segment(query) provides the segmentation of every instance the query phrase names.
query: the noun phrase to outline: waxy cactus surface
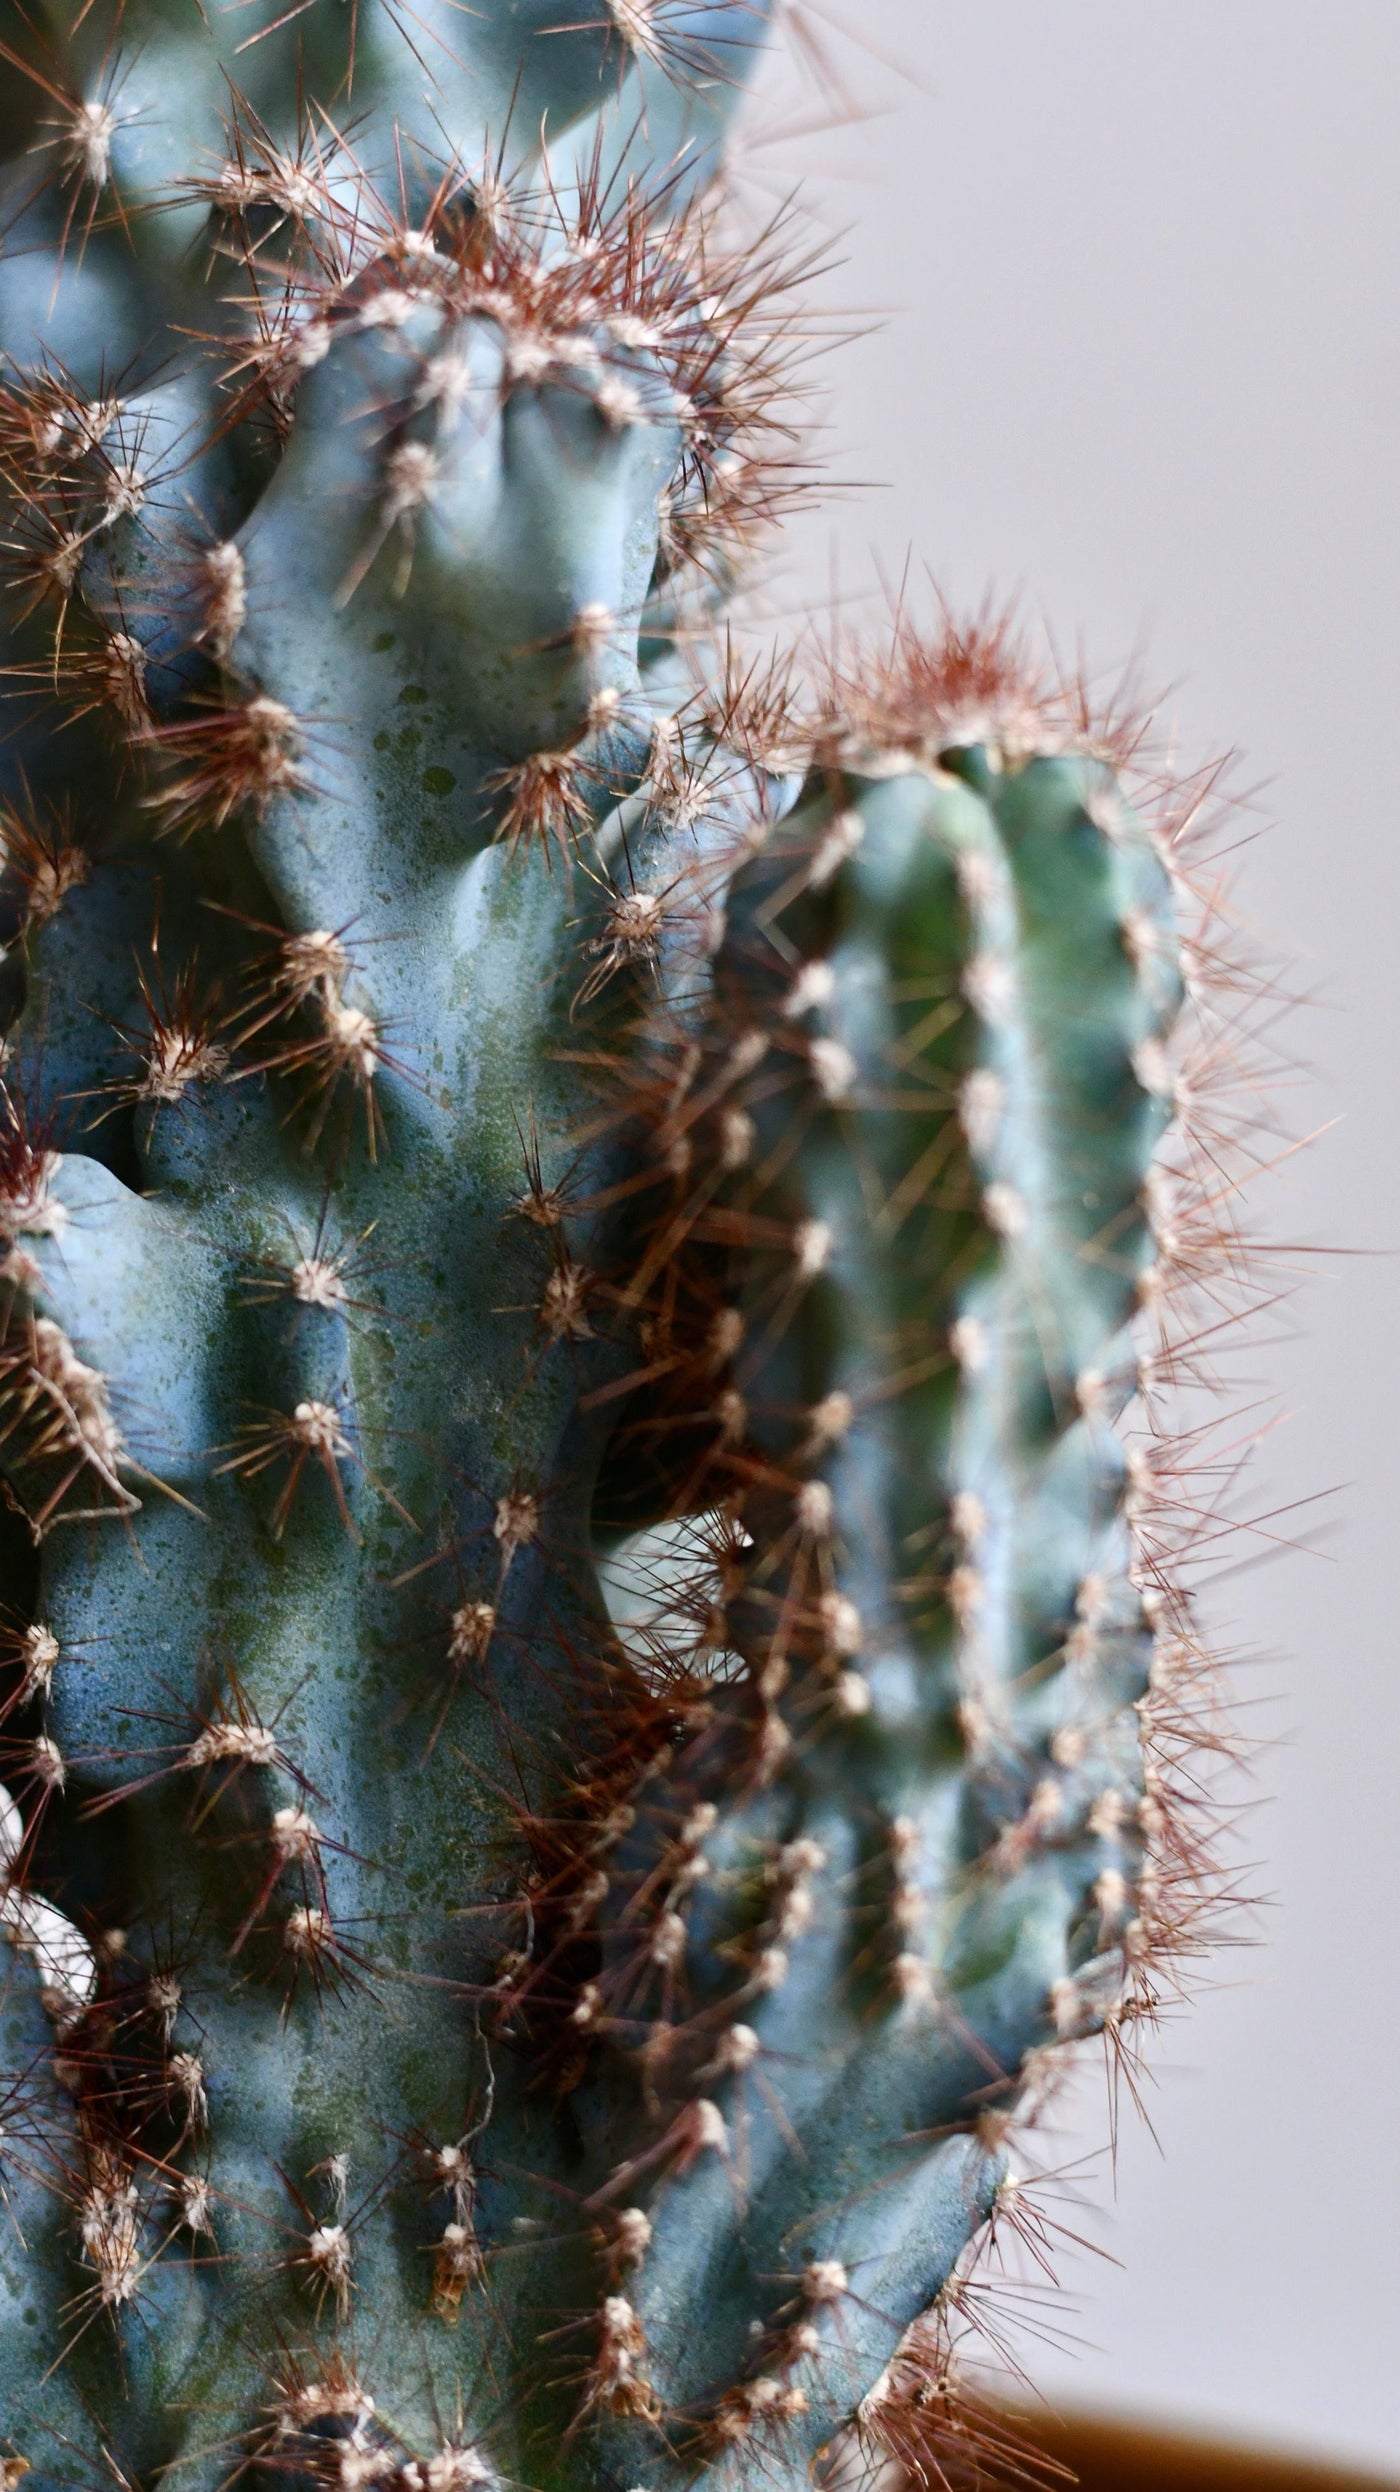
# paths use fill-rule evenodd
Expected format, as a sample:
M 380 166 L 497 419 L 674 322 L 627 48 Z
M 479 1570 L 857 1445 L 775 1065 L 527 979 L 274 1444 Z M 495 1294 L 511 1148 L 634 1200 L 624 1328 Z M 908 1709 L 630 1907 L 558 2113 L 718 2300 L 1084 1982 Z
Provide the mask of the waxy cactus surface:
M 777 2486 L 965 2442 L 948 2352 L 970 2253 L 1015 2210 L 1006 2139 L 1071 2041 L 1150 2008 L 1202 1876 L 1173 1767 L 1193 1650 L 1144 1453 L 1117 1426 L 1149 1384 L 1135 1322 L 1201 1273 L 1177 1074 L 1184 972 L 1203 956 L 1172 868 L 1190 801 L 1125 790 L 1131 743 L 1038 689 L 999 630 L 898 635 L 803 704 L 702 660 L 718 602 L 792 482 L 783 272 L 770 242 L 735 247 L 708 198 L 724 124 L 765 27 L 754 0 L 215 8 L 55 4 L 6 15 L 0 427 L 6 681 L 0 1145 L 0 1920 L 0 2452 L 6 2483 L 271 2484 L 576 2492 Z

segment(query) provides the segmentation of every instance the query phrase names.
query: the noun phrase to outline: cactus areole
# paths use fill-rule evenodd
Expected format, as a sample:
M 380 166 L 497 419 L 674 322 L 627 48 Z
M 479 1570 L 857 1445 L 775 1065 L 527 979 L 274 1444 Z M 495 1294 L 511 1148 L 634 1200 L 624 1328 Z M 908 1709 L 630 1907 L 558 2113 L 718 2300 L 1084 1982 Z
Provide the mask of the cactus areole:
M 1002 628 L 896 634 L 805 692 L 706 657 L 725 594 L 791 485 L 790 302 L 776 249 L 715 205 L 724 124 L 766 30 L 758 0 L 416 1 L 6 0 L 0 403 L 5 740 L 0 749 L 0 1772 L 0 2460 L 5 2486 L 401 2486 L 404 2492 L 777 2492 L 972 2439 L 951 2358 L 971 2257 L 1016 2210 L 1007 2141 L 1073 2042 L 1151 2011 L 1202 1876 L 1173 1767 L 1195 1650 L 1158 1491 L 1151 1346 L 1207 1252 L 1181 1075 L 1184 975 L 1201 951 L 1177 863 L 1190 801 L 1131 772 L 1131 741 L 1031 680 Z

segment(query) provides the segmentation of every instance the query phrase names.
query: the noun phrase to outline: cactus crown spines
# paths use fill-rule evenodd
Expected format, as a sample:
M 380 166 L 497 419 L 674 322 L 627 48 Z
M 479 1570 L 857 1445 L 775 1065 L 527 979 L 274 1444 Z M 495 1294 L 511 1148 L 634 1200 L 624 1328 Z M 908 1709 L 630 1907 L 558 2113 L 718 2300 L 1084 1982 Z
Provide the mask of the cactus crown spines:
M 226 125 L 186 134 L 179 177 L 199 227 L 174 273 L 158 255 L 142 337 L 125 356 L 106 322 L 100 358 L 55 347 L 65 289 L 82 275 L 62 229 L 25 195 L 26 225 L 7 258 L 12 291 L 28 265 L 55 269 L 59 301 L 41 354 L 12 349 L 2 435 L 14 493 L 11 584 L 58 623 L 11 672 L 71 720 L 105 710 L 166 769 L 170 816 L 183 826 L 315 781 L 309 722 L 287 694 L 250 683 L 249 609 L 284 606 L 282 563 L 298 549 L 240 542 L 239 525 L 262 508 L 297 399 L 303 411 L 293 470 L 277 487 L 282 512 L 307 490 L 330 489 L 348 534 L 314 550 L 339 563 L 337 604 L 364 580 L 413 640 L 413 562 L 439 573 L 443 538 L 475 541 L 476 569 L 448 586 L 442 621 L 467 632 L 468 679 L 489 695 L 481 727 L 506 762 L 577 737 L 577 691 L 624 692 L 652 568 L 664 592 L 648 618 L 648 650 L 678 627 L 685 576 L 731 563 L 786 484 L 791 437 L 781 400 L 785 284 L 771 242 L 747 258 L 716 249 L 697 201 L 698 157 L 644 164 L 620 162 L 609 138 L 631 110 L 660 111 L 658 91 L 620 102 L 573 167 L 531 162 L 539 116 L 524 146 L 479 157 L 480 132 L 440 109 L 421 197 L 410 178 L 419 146 L 367 125 L 345 143 L 281 66 L 269 75 L 280 108 L 318 135 L 292 182 L 268 169 L 269 136 L 253 100 L 222 93 Z M 578 542 L 650 421 L 669 416 L 681 428 L 649 493 L 649 544 L 631 548 L 635 582 Z M 483 505 L 476 417 L 493 390 L 500 392 L 505 453 L 525 462 L 566 450 L 553 512 L 526 494 Z M 517 25 L 513 39 L 553 60 L 585 42 L 613 58 L 617 30 Z M 173 201 L 159 185 L 114 218 L 124 250 L 169 227 Z M 761 12 L 724 6 L 699 12 L 716 44 L 740 60 L 761 32 Z M 356 411 L 360 472 L 333 437 L 311 452 L 311 401 L 320 392 L 330 422 Z M 565 545 L 582 571 L 574 598 L 527 593 Z M 587 491 L 578 462 L 588 422 L 613 436 Z M 120 256 L 90 281 L 122 304 L 133 280 Z M 686 49 L 685 12 L 661 12 L 655 30 Z M 734 91 L 712 75 L 698 82 L 717 109 Z M 494 44 L 502 26 L 489 11 L 475 38 Z
M 788 313 L 768 258 L 722 250 L 691 178 L 716 123 L 645 177 L 638 152 L 724 100 L 712 57 L 763 13 L 657 4 L 562 27 L 543 9 L 484 11 L 438 88 L 446 141 L 400 93 L 405 19 L 389 8 L 313 17 L 301 80 L 282 28 L 253 29 L 241 101 L 221 81 L 229 35 L 153 11 L 129 68 L 85 17 L 60 65 L 54 194 L 19 188 L 0 298 L 14 359 L 0 402 L 18 768 L 4 817 L 7 1081 L 0 1113 L 0 1459 L 40 1574 L 4 1618 L 0 1912 L 16 1953 L 5 1995 L 3 2426 L 42 2482 L 97 2447 L 125 2472 L 352 2486 L 798 2484 L 845 2424 L 898 2447 L 920 2402 L 944 2405 L 969 2241 L 1011 2215 L 1005 2137 L 1058 2043 L 1150 2005 L 1162 1945 L 1203 1873 L 1173 1774 L 1140 1762 L 1139 1724 L 1179 1737 L 1146 1460 L 1112 1433 L 1137 1386 L 1132 1314 L 1199 1273 L 1190 1217 L 1153 1170 L 1170 1103 L 1182 947 L 1165 863 L 1113 779 L 1127 742 L 1029 681 L 1003 628 L 910 634 L 799 716 L 784 677 L 734 660 L 682 707 L 661 656 L 787 486 L 779 381 Z M 541 71 L 577 159 L 513 175 L 477 142 Z M 25 269 L 65 259 L 46 357 L 27 353 Z M 164 120 L 131 83 L 163 62 L 174 100 Z M 590 136 L 604 72 L 622 100 Z

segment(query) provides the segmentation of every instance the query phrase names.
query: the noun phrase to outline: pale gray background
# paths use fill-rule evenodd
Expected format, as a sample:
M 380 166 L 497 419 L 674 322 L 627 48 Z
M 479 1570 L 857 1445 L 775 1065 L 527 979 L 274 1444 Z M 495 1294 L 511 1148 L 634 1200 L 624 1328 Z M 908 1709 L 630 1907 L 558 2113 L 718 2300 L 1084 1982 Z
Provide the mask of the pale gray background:
M 1125 2271 L 1076 2255 L 1063 2262 L 1076 2355 L 1027 2343 L 1027 2365 L 1051 2394 L 1198 2420 L 1400 2468 L 1400 1269 L 1400 238 L 1400 8 L 1384 0 L 833 0 L 879 54 L 920 74 L 921 93 L 844 42 L 835 46 L 857 92 L 890 108 L 857 128 L 778 138 L 794 90 L 777 72 L 762 97 L 749 180 L 772 196 L 799 171 L 845 262 L 821 293 L 834 310 L 887 315 L 881 331 L 842 348 L 829 373 L 831 445 L 844 472 L 889 486 L 800 522 L 774 602 L 792 613 L 826 599 L 834 546 L 845 592 L 916 554 L 960 600 L 1014 587 L 1106 664 L 1144 646 L 1153 680 L 1170 682 L 1188 754 L 1238 742 L 1267 793 L 1246 889 L 1321 1001 L 1292 1032 L 1319 1079 L 1289 1109 L 1298 1126 L 1345 1113 L 1265 1205 L 1280 1234 L 1375 1254 L 1318 1259 L 1288 1340 L 1266 1362 L 1292 1422 L 1261 1456 L 1258 1504 L 1338 1489 L 1324 1552 L 1254 1569 L 1218 1596 L 1221 1631 L 1263 1650 L 1248 1692 L 1277 1699 L 1258 1723 L 1281 1743 L 1261 1761 L 1270 1801 L 1249 1830 L 1259 1884 L 1274 1896 L 1255 1953 L 1218 1964 L 1219 1986 L 1159 2048 L 1153 2116 L 1163 2151 L 1130 2119 L 1113 2181 L 1097 2167 L 1098 2236 Z M 1102 2083 L 1086 2083 L 1068 2158 L 1102 2143 Z

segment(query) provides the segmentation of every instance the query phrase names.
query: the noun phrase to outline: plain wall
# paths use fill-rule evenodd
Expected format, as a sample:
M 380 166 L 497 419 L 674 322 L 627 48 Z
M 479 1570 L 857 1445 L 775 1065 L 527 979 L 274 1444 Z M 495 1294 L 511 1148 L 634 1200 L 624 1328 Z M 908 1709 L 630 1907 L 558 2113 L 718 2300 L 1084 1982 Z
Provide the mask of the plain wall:
M 1013 588 L 1108 667 L 1141 647 L 1149 679 L 1169 682 L 1187 756 L 1239 744 L 1261 795 L 1245 892 L 1314 999 L 1287 1034 L 1310 1073 L 1286 1108 L 1295 1131 L 1344 1114 L 1258 1206 L 1277 1237 L 1325 1248 L 1289 1321 L 1254 1363 L 1290 1421 L 1260 1448 L 1249 1495 L 1256 1512 L 1319 1498 L 1266 1528 L 1317 1546 L 1237 1573 L 1212 1598 L 1217 1634 L 1262 1655 L 1241 1682 L 1269 1748 L 1256 1772 L 1267 1799 L 1241 1841 L 1250 1884 L 1270 1895 L 1255 1951 L 1220 1958 L 1212 1990 L 1154 2052 L 1153 2137 L 1127 2117 L 1112 2192 L 1101 2079 L 1086 2078 L 1061 2152 L 1102 2212 L 1088 2227 L 1123 2268 L 1066 2252 L 1064 2306 L 1047 2324 L 1084 2340 L 1076 2351 L 1024 2337 L 1023 2360 L 1047 2394 L 1190 2419 L 1400 2467 L 1400 1633 L 1400 927 L 1400 11 L 1393 0 L 939 0 L 835 0 L 887 68 L 839 37 L 832 52 L 878 119 L 781 136 L 802 114 L 789 70 L 772 71 L 754 122 L 747 181 L 774 199 L 798 174 L 844 265 L 818 291 L 835 314 L 886 316 L 827 367 L 829 444 L 839 471 L 886 485 L 798 521 L 771 602 L 787 617 L 824 602 L 835 562 L 843 596 L 915 557 L 961 602 Z

